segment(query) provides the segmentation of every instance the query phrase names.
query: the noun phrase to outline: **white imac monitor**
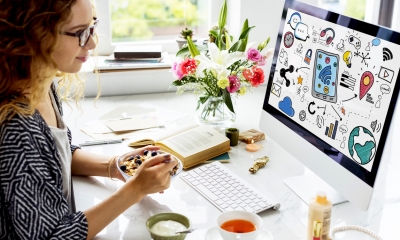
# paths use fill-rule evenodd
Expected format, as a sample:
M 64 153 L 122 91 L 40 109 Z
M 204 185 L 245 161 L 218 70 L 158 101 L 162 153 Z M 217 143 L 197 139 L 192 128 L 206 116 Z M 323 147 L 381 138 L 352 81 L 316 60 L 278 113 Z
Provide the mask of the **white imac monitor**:
M 340 195 L 334 202 L 338 203 L 348 200 L 364 211 L 368 209 L 378 171 L 383 155 L 390 147 L 391 142 L 387 138 L 389 130 L 395 123 L 391 120 L 398 101 L 400 79 L 399 75 L 400 63 L 400 34 L 389 29 L 364 22 L 297 1 L 287 0 L 284 6 L 279 32 L 260 121 L 260 128 L 267 136 L 280 145 L 308 168 Z M 318 180 L 310 184 L 300 178 L 293 180 L 288 179 L 285 183 L 307 202 L 317 191 L 307 192 Z M 328 187 L 320 190 L 327 191 Z

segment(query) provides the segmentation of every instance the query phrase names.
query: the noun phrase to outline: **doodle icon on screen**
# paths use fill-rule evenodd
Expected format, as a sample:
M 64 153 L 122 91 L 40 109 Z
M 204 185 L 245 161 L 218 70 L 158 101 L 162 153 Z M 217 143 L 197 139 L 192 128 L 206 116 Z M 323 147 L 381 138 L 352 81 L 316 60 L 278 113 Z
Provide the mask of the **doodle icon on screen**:
M 294 12 L 291 16 L 288 22 L 286 23 L 290 25 L 293 30 L 295 30 L 297 25 L 297 24 L 301 22 L 301 17 L 300 13 L 296 12 Z
M 351 68 L 352 64 L 351 62 L 352 58 L 352 54 L 351 51 L 346 51 L 343 55 L 343 59 L 346 63 L 346 66 L 349 68 Z
M 359 39 L 352 35 L 351 34 L 348 38 L 348 42 L 356 48 L 356 50 L 359 50 L 361 47 L 361 43 L 360 39 Z
M 294 32 L 295 37 L 300 40 L 305 41 L 309 38 L 308 30 L 308 26 L 306 24 L 299 22 L 298 24 L 297 22 L 296 28 Z
M 387 61 L 393 59 L 393 54 L 390 49 L 386 48 L 383 48 L 383 61 Z
M 318 49 L 315 54 L 313 78 L 312 92 L 312 96 L 318 99 L 329 102 L 336 103 L 337 99 L 337 83 L 338 75 L 339 61 L 340 57 L 336 54 L 327 52 L 323 50 Z
M 360 92 L 359 96 L 360 100 L 364 97 L 371 88 L 373 86 L 374 82 L 374 76 L 371 72 L 367 71 L 365 72 L 364 72 L 360 80 Z
M 293 117 L 295 113 L 294 109 L 292 107 L 292 101 L 290 97 L 286 96 L 283 100 L 279 102 L 279 109 L 281 110 L 286 114 L 291 117 Z
M 378 77 L 390 83 L 392 82 L 394 75 L 394 71 L 384 67 L 381 67 L 380 71 L 378 75 Z

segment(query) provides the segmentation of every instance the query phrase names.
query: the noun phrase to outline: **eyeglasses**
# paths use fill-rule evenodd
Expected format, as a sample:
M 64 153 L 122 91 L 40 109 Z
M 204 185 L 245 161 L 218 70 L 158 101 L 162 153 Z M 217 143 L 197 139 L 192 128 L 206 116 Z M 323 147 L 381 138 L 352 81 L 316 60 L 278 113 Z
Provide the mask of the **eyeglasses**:
M 74 37 L 78 37 L 79 39 L 79 46 L 82 47 L 86 45 L 89 40 L 90 36 L 94 37 L 96 28 L 99 21 L 100 20 L 95 17 L 93 17 L 94 23 L 92 26 L 88 26 L 86 29 L 82 30 L 79 31 L 75 33 L 65 32 L 61 32 L 61 34 Z

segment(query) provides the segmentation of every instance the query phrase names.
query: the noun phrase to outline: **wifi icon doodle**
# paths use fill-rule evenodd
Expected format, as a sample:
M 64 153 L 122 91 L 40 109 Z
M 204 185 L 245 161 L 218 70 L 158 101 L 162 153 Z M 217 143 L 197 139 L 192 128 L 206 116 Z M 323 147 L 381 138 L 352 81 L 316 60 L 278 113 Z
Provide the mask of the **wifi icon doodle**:
M 386 61 L 393 59 L 393 55 L 391 51 L 389 51 L 391 50 L 387 48 L 383 48 L 383 60 Z
M 331 66 L 329 65 L 327 66 L 323 69 L 321 71 L 319 74 L 319 77 L 324 84 L 329 85 L 330 83 L 332 73 L 331 70 Z

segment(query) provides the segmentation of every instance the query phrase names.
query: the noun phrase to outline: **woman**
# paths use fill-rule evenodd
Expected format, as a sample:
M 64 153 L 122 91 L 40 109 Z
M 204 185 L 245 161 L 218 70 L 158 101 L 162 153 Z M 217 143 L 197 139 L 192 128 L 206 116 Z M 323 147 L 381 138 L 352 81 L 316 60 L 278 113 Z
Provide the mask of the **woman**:
M 129 207 L 138 202 L 148 194 L 160 192 L 169 187 L 170 181 L 169 171 L 177 164 L 169 155 L 159 155 L 143 163 L 137 174 L 110 197 L 96 206 L 83 212 L 72 213 L 70 204 L 71 196 L 70 175 L 107 176 L 124 180 L 115 165 L 116 157 L 95 155 L 84 151 L 71 144 L 71 135 L 61 118 L 62 112 L 61 106 L 53 81 L 56 75 L 78 72 L 88 57 L 88 52 L 95 47 L 94 35 L 97 22 L 90 0 L 15 0 L 0 2 L 0 157 L 0 239 L 91 239 L 108 224 Z M 135 151 L 131 154 L 143 154 L 144 149 L 157 151 L 157 147 L 149 146 Z M 71 85 L 64 79 L 60 84 Z

